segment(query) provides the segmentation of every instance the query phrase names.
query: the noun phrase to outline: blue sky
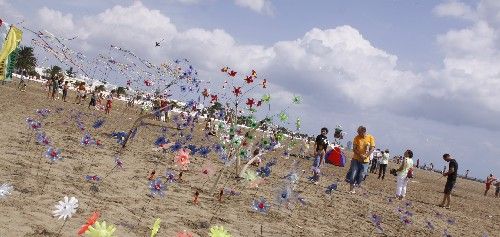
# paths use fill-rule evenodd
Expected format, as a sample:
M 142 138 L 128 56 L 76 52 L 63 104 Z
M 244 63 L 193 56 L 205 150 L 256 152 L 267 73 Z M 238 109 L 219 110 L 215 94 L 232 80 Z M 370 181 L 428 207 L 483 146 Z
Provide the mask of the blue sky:
M 92 1 L 16 1 L 0 0 L 0 12 L 7 12 L 1 18 L 8 22 L 17 22 L 24 18 L 26 25 L 68 37 L 79 35 L 73 47 L 91 56 L 107 50 L 109 44 L 120 44 L 158 63 L 165 55 L 189 58 L 204 78 L 215 79 L 220 66 L 229 65 L 244 72 L 254 68 L 270 79 L 277 104 L 285 104 L 286 98 L 294 94 L 303 95 L 304 103 L 292 112 L 291 116 L 301 115 L 305 131 L 314 134 L 323 126 L 343 125 L 350 139 L 359 124 L 367 125 L 369 132 L 376 136 L 380 148 L 390 148 L 396 155 L 409 147 L 424 162 L 444 165 L 440 155 L 450 153 L 459 160 L 461 173 L 470 168 L 472 175 L 483 177 L 492 172 L 500 176 L 500 150 L 496 141 L 500 133 L 500 97 L 497 92 L 500 88 L 500 65 L 497 60 L 500 55 L 500 3 L 493 0 L 462 1 L 454 0 L 435 1 L 409 0 L 360 1 L 236 0 Z M 154 41 L 164 40 L 160 49 L 154 47 Z

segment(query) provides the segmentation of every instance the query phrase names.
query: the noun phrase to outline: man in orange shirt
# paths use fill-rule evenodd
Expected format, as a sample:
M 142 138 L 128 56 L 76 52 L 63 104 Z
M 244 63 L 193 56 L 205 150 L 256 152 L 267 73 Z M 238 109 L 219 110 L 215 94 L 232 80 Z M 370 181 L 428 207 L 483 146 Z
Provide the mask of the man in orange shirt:
M 350 184 L 350 193 L 355 193 L 354 189 L 355 185 L 360 185 L 366 172 L 367 172 L 368 164 L 371 154 L 374 150 L 375 146 L 375 141 L 374 137 L 366 133 L 366 129 L 364 126 L 360 126 L 357 131 L 358 135 L 354 138 L 353 143 L 353 157 L 347 177 Z

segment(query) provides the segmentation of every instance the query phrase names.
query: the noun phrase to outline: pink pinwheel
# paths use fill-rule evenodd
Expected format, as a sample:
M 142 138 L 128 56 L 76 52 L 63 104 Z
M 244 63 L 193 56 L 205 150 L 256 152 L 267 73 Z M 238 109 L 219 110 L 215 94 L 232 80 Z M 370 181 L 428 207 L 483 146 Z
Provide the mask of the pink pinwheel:
M 178 165 L 182 167 L 182 169 L 186 170 L 188 165 L 190 162 L 190 160 L 189 151 L 183 148 L 184 149 L 180 149 L 176 157 L 175 156 L 175 161 Z

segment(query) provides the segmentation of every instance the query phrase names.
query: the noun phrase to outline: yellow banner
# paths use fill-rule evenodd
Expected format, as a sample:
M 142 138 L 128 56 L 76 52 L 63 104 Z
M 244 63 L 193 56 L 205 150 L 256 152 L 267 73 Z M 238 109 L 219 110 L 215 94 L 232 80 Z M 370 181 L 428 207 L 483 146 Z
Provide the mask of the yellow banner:
M 20 42 L 22 38 L 22 31 L 19 29 L 13 26 L 11 26 L 6 39 L 3 45 L 2 50 L 0 53 L 0 81 L 5 80 L 6 68 L 6 60 L 9 55 L 10 54 L 16 49 Z

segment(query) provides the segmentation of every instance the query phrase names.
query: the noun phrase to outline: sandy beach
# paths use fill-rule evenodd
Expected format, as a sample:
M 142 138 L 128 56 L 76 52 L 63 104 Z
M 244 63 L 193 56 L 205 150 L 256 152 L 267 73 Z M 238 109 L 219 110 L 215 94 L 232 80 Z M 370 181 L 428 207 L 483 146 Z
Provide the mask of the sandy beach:
M 139 114 L 139 108 L 126 108 L 122 102 L 116 102 L 110 115 L 73 103 L 75 95 L 72 91 L 67 102 L 49 100 L 41 84 L 30 82 L 27 92 L 18 92 L 15 81 L 0 86 L 0 132 L 0 183 L 10 183 L 14 188 L 12 194 L 0 199 L 0 236 L 56 236 L 64 222 L 52 216 L 55 204 L 65 196 L 76 197 L 79 201 L 78 211 L 65 224 L 61 232 L 63 236 L 75 236 L 79 228 L 95 210 L 101 213 L 100 219 L 116 226 L 115 236 L 148 236 L 155 218 L 162 218 L 161 227 L 157 236 L 175 236 L 179 231 L 186 230 L 197 236 L 208 236 L 210 226 L 218 225 L 223 226 L 234 236 L 261 236 L 279 236 L 443 236 L 445 230 L 452 236 L 500 236 L 500 199 L 495 199 L 491 190 L 488 197 L 483 196 L 484 187 L 481 183 L 460 179 L 452 196 L 452 206 L 450 210 L 437 207 L 442 198 L 445 179 L 438 174 L 422 170 L 416 170 L 414 179 L 409 182 L 407 200 L 399 201 L 394 198 L 395 186 L 395 177 L 388 173 L 384 181 L 378 180 L 374 174 L 369 175 L 360 192 L 353 194 L 348 193 L 348 185 L 343 181 L 349 165 L 342 168 L 327 164 L 322 170 L 323 175 L 317 186 L 307 181 L 312 161 L 303 158 L 282 159 L 282 148 L 264 155 L 264 162 L 277 157 L 277 164 L 273 167 L 271 175 L 257 188 L 251 188 L 245 180 L 235 179 L 232 170 L 223 176 L 215 192 L 208 192 L 217 177 L 217 173 L 223 166 L 213 151 L 206 158 L 196 155 L 192 156 L 188 171 L 183 173 L 182 181 L 169 184 L 164 198 L 150 197 L 147 177 L 154 168 L 159 176 L 170 170 L 178 175 L 180 169 L 173 161 L 174 153 L 163 153 L 154 150 L 154 142 L 161 132 L 161 127 L 167 127 L 167 137 L 172 140 L 180 135 L 172 122 L 164 123 L 148 119 L 120 156 L 124 163 L 123 168 L 115 168 L 114 157 L 121 146 L 109 135 L 114 131 L 128 131 Z M 299 170 L 304 170 L 294 191 L 305 203 L 296 202 L 288 208 L 277 205 L 275 200 L 279 189 L 283 186 L 285 176 L 290 172 L 294 159 L 298 162 Z M 27 127 L 26 121 L 28 117 L 39 119 L 45 132 L 54 146 L 61 149 L 63 160 L 50 165 L 45 155 L 46 147 L 35 143 L 35 133 Z M 74 115 L 79 113 L 85 128 L 103 145 L 86 147 L 79 144 L 84 133 L 77 127 Z M 193 134 L 192 144 L 211 146 L 217 142 L 216 138 L 205 139 L 202 129 L 205 124 L 199 123 Z M 252 201 L 261 196 L 272 202 L 268 214 L 260 214 L 251 209 Z M 98 184 L 98 192 L 91 190 L 91 184 L 84 179 L 86 175 L 108 176 Z M 372 213 L 381 216 L 383 233 L 377 233 L 370 217 Z M 225 195 L 222 202 L 218 201 L 218 191 L 222 188 L 235 189 L 240 195 Z M 209 162 L 214 165 L 215 174 L 207 177 L 200 169 Z M 326 195 L 325 188 L 339 179 L 338 190 Z M 43 120 L 36 114 L 36 110 L 46 108 L 52 112 Z M 92 125 L 98 117 L 106 120 L 102 128 L 94 129 Z M 407 211 L 412 214 L 409 218 L 410 224 L 404 224 L 400 217 Z M 197 189 L 200 193 L 199 206 L 191 203 Z M 395 167 L 395 163 L 389 163 L 389 169 Z

